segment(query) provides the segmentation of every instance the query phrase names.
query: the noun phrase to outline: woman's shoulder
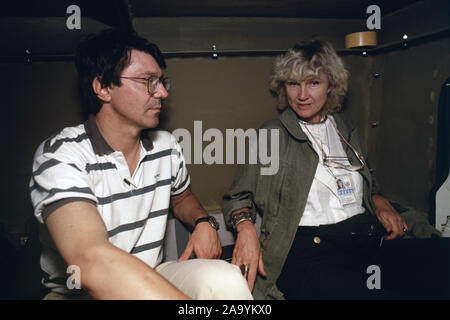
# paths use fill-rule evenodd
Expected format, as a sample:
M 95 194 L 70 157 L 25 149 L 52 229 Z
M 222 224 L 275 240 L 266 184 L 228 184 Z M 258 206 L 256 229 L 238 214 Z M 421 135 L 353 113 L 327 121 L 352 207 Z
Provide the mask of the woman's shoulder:
M 349 111 L 346 110 L 330 114 L 334 118 L 335 122 L 344 124 L 347 128 L 351 130 L 355 129 L 355 122 Z
M 273 119 L 271 119 L 264 122 L 263 123 L 260 127 L 259 129 L 279 129 L 283 127 L 282 123 L 279 117 Z

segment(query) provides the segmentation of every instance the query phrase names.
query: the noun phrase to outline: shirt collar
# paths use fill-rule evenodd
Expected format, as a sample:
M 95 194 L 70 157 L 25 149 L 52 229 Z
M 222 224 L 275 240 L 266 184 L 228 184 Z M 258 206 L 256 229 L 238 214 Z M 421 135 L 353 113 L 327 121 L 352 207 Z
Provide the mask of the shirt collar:
M 115 150 L 110 146 L 108 144 L 102 135 L 98 128 L 97 124 L 95 120 L 95 116 L 91 114 L 88 119 L 84 123 L 85 131 L 91 142 L 94 152 L 98 155 L 107 155 L 113 153 Z M 150 130 L 143 130 L 141 133 L 141 138 L 142 144 L 147 151 L 150 151 L 153 147 L 152 141 L 149 136 Z

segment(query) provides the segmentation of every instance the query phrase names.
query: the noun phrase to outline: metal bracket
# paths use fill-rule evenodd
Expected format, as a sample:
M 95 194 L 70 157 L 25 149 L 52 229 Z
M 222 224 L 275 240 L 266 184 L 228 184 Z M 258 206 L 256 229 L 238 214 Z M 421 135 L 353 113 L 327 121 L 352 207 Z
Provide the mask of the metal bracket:
M 217 49 L 216 45 L 212 45 L 212 52 L 213 50 L 212 57 L 214 59 L 218 59 L 218 56 Z

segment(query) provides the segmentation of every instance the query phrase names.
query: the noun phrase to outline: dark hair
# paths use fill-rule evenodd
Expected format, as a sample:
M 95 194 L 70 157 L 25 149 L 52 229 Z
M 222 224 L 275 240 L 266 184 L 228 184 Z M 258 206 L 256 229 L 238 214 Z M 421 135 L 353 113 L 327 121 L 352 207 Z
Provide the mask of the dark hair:
M 134 49 L 150 54 L 156 61 L 161 69 L 165 69 L 166 65 L 160 49 L 154 44 L 141 37 L 135 32 L 112 28 L 95 35 L 90 36 L 79 44 L 76 53 L 75 62 L 78 75 L 78 83 L 83 105 L 88 114 L 97 114 L 103 103 L 97 96 L 93 90 L 92 85 L 92 81 L 97 77 L 103 87 L 108 87 L 112 84 L 119 86 L 121 85 L 120 77 L 123 70 L 130 64 L 131 55 L 131 50 Z

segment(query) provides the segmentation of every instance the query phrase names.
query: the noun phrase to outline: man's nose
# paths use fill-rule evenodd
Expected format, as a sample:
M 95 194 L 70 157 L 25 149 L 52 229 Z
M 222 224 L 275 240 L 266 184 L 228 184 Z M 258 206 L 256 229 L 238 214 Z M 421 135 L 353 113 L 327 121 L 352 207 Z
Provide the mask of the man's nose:
M 168 92 L 163 84 L 164 83 L 159 83 L 159 84 L 154 94 L 154 96 L 158 98 L 163 99 L 167 98 L 169 94 L 168 93 Z

